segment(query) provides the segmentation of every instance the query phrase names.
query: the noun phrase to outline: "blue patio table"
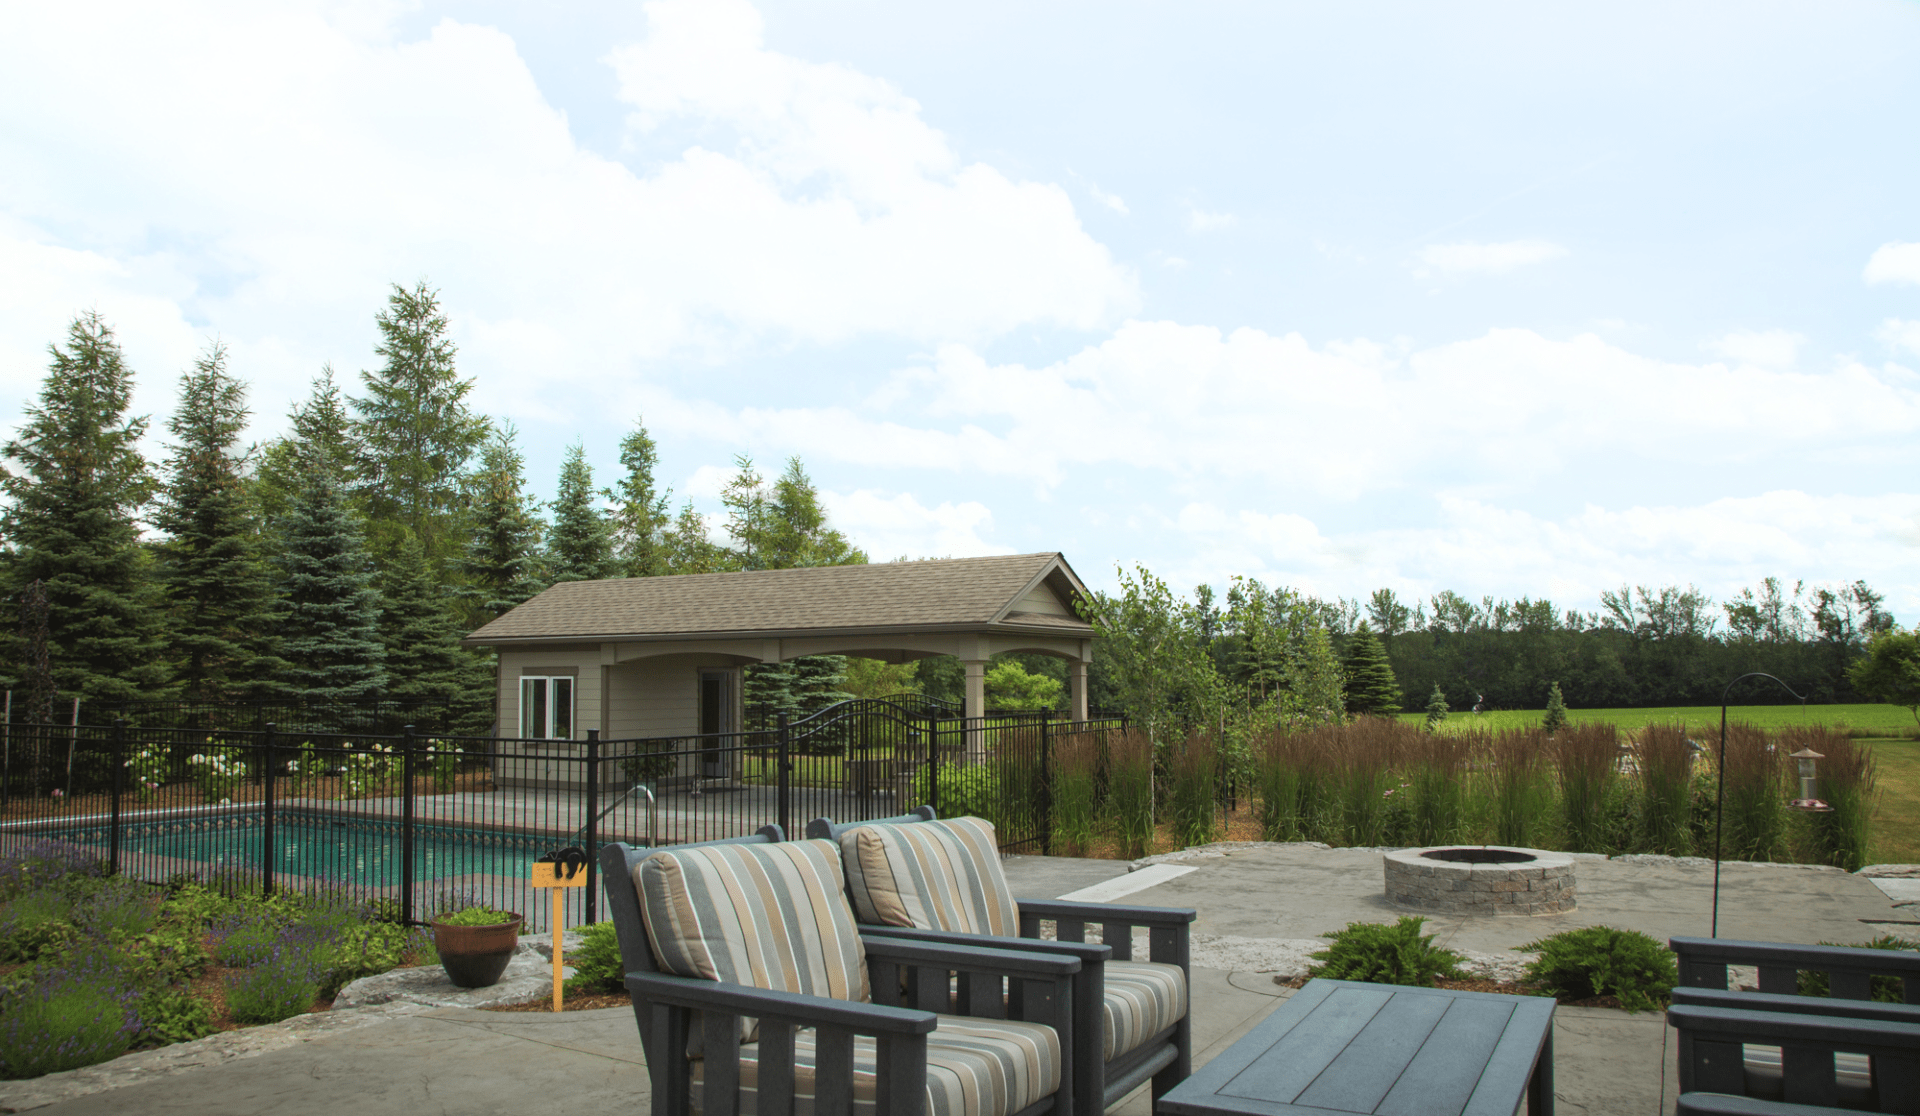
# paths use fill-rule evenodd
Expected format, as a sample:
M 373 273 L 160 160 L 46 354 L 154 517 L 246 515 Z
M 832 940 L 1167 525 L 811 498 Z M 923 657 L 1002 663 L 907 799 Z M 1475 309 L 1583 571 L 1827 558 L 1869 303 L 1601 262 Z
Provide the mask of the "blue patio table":
M 1552 1026 L 1555 1002 L 1548 998 L 1316 979 L 1309 982 L 1245 1036 L 1159 1099 L 1155 1112 L 1175 1116 L 1202 1116 L 1330 1113 L 1393 1116 L 1512 1116 L 1524 1095 L 1531 1116 L 1552 1116 Z

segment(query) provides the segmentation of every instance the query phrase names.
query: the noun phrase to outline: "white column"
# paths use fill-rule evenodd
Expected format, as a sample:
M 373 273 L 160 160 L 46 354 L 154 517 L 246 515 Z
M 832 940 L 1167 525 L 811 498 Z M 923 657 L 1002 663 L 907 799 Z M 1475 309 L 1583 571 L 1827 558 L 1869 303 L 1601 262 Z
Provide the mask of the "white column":
M 1088 663 L 1084 661 L 1074 661 L 1069 664 L 1068 678 L 1071 710 L 1073 721 L 1084 722 L 1089 718 L 1088 693 Z

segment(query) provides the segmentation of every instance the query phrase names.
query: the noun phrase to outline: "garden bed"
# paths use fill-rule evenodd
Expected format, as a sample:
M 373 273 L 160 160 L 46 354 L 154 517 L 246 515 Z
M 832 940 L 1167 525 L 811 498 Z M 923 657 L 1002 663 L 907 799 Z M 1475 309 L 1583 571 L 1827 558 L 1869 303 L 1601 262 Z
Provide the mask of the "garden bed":
M 358 904 L 331 890 L 263 896 L 187 878 L 158 885 L 107 875 L 103 864 L 71 846 L 45 842 L 0 859 L 0 1077 L 18 1079 L 102 1062 L 126 1053 L 329 1009 L 335 992 L 350 980 L 406 965 L 436 961 L 426 934 L 398 925 L 388 904 Z

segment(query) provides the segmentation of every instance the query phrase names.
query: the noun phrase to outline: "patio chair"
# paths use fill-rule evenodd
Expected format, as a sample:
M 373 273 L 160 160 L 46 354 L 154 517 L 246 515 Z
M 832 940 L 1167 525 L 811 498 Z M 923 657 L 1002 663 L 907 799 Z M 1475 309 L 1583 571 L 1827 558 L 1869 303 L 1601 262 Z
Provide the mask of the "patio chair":
M 1679 937 L 1669 941 L 1678 957 L 1681 985 L 1673 991 L 1674 1008 L 1735 1011 L 1734 1020 L 1757 1013 L 1819 1018 L 1829 1029 L 1857 1023 L 1920 1026 L 1920 954 L 1863 948 Z M 1786 1102 L 1805 1092 L 1795 1081 L 1809 1074 L 1818 1089 L 1829 1075 L 1840 1102 L 1856 1108 L 1870 1106 L 1883 1076 L 1879 1063 L 1863 1052 L 1840 1050 L 1824 1058 L 1817 1052 L 1805 1055 L 1805 1064 L 1790 1057 L 1786 1046 L 1752 1037 L 1735 1047 L 1710 1048 L 1703 1057 L 1722 1063 L 1737 1059 L 1742 1085 L 1737 1091 L 1749 1098 Z M 1728 965 L 1756 965 L 1760 992 L 1728 990 Z M 1875 976 L 1901 979 L 1903 1004 L 1870 1001 Z M 1831 995 L 1823 998 L 1796 994 L 1803 970 L 1827 973 Z M 1689 1080 L 1689 1036 L 1682 1032 L 1682 1086 Z
M 808 837 L 834 839 L 841 847 L 853 906 L 869 930 L 947 944 L 979 943 L 1077 956 L 1083 968 L 1074 983 L 1075 1031 L 1086 1038 L 1073 1051 L 1077 1116 L 1099 1116 L 1149 1079 L 1156 1100 L 1191 1073 L 1190 970 L 1190 925 L 1197 915 L 1193 909 L 1142 907 L 1042 899 L 1014 899 L 1002 869 L 991 825 L 975 817 L 938 821 L 929 805 L 908 814 L 876 821 L 839 824 L 822 817 L 807 824 Z M 1133 928 L 1149 929 L 1149 961 L 1133 961 Z M 1055 920 L 1057 941 L 1040 941 L 1042 921 Z M 1100 925 L 1102 945 L 1086 943 L 1087 925 Z
M 1678 1031 L 1679 1112 L 1740 1113 L 1859 1110 L 1920 1116 L 1920 1024 L 1866 1017 L 1749 1010 L 1677 1003 L 1668 1009 L 1668 1023 Z M 1754 1074 L 1747 1052 L 1750 1043 L 1778 1047 L 1782 1071 L 1777 1078 Z
M 651 1079 L 655 1116 L 709 1116 L 874 1113 L 878 1116 L 1027 1116 L 1072 1110 L 1072 1067 L 1062 1055 L 1072 1045 L 1071 980 L 1079 966 L 1074 958 L 863 936 L 845 899 L 838 849 L 831 841 L 784 842 L 777 826 L 750 837 L 652 849 L 609 843 L 599 857 Z M 944 1005 L 954 971 L 978 982 L 1011 985 L 1019 994 L 999 1001 L 1014 1018 L 965 1018 L 924 1009 Z

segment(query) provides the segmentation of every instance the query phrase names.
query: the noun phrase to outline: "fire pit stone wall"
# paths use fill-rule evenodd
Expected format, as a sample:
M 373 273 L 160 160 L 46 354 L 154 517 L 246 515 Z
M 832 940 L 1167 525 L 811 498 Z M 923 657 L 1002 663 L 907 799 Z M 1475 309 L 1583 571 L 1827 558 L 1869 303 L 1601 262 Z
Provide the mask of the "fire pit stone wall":
M 1384 854 L 1386 897 L 1395 906 L 1427 913 L 1465 917 L 1550 915 L 1573 911 L 1577 903 L 1572 856 L 1551 852 L 1495 846 L 1452 846 L 1428 849 L 1405 849 Z

